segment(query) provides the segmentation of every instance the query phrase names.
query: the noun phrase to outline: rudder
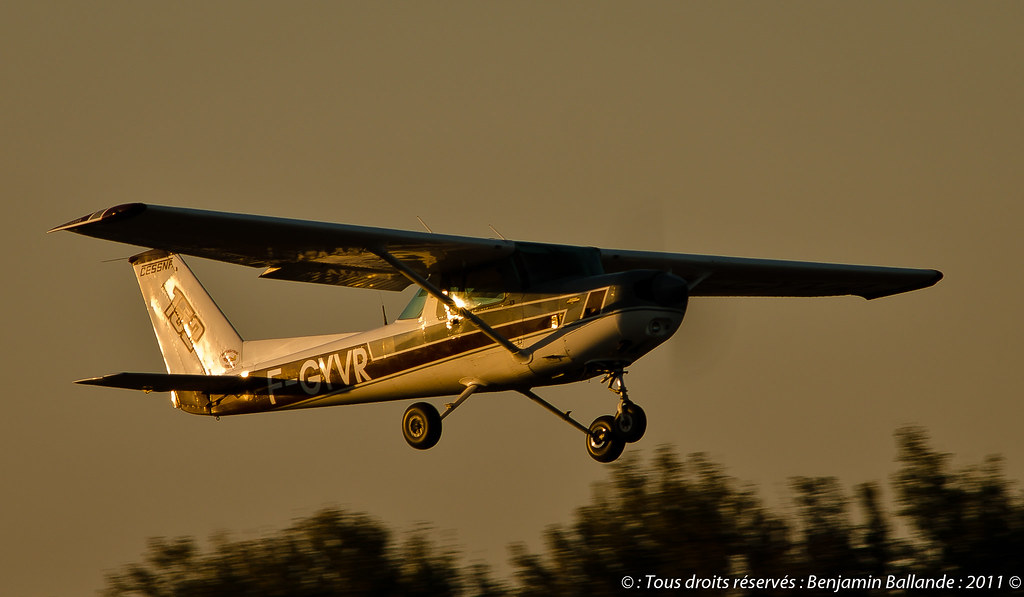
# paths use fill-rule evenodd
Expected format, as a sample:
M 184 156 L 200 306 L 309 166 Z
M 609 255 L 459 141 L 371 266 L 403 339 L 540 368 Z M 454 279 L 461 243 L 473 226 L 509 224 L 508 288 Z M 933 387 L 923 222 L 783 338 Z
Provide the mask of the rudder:
M 237 373 L 236 369 L 241 363 L 242 339 L 198 280 L 179 255 L 160 250 L 151 250 L 129 258 L 138 281 L 168 373 L 218 375 Z

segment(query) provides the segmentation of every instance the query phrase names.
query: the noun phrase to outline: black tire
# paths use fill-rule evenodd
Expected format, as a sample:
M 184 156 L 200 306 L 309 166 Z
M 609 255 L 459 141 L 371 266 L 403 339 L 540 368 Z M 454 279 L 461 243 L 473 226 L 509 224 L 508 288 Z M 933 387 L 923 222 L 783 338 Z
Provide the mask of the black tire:
M 405 412 L 402 422 L 403 435 L 408 444 L 415 449 L 426 450 L 436 445 L 440 438 L 442 429 L 442 422 L 438 411 L 430 403 L 419 402 L 410 406 Z
M 643 436 L 647 427 L 647 420 L 646 415 L 642 408 L 631 402 L 626 402 L 614 417 L 615 429 L 624 442 L 631 443 L 639 441 Z
M 624 448 L 624 443 L 615 430 L 614 418 L 608 414 L 595 419 L 589 428 L 590 432 L 586 439 L 587 450 L 590 456 L 598 462 L 607 463 L 614 461 L 620 456 Z

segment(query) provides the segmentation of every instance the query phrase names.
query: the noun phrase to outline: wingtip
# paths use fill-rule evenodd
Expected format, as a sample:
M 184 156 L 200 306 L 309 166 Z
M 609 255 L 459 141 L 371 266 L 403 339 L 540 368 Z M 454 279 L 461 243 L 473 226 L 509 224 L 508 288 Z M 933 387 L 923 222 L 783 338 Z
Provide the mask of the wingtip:
M 95 223 L 101 221 L 111 221 L 109 220 L 135 215 L 145 210 L 147 204 L 139 203 L 127 203 L 104 209 L 91 213 L 48 230 L 47 233 L 65 230 L 73 230 L 81 226 Z
M 859 294 L 863 299 L 872 300 L 928 288 L 933 286 L 943 279 L 944 275 L 941 271 L 929 269 L 923 270 L 916 270 L 918 281 L 905 287 L 888 289 L 884 292 Z
M 922 289 L 932 287 L 942 280 L 944 276 L 941 271 L 929 269 L 931 270 L 923 270 L 927 273 L 927 277 L 923 277 L 921 284 L 917 286 L 914 290 Z

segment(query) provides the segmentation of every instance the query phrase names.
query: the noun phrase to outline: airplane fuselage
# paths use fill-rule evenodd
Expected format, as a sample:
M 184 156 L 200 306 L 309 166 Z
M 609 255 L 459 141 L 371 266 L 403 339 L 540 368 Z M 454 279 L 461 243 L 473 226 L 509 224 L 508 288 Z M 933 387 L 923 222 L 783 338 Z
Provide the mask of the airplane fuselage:
M 671 337 L 682 322 L 687 302 L 685 281 L 665 273 L 644 270 L 590 277 L 524 292 L 491 294 L 471 311 L 524 352 L 513 354 L 486 335 L 470 321 L 455 314 L 436 298 L 421 294 L 417 298 L 422 307 L 383 327 L 359 333 L 325 337 L 284 357 L 261 363 L 246 354 L 232 373 L 267 379 L 266 388 L 243 394 L 216 395 L 180 390 L 172 394 L 172 403 L 185 412 L 217 416 L 290 409 L 456 395 L 472 384 L 487 392 L 575 382 L 631 363 Z

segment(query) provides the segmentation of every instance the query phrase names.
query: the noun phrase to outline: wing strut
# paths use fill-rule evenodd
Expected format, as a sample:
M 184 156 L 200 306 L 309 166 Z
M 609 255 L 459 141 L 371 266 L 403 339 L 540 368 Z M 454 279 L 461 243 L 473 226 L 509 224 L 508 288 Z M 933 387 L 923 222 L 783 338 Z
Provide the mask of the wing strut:
M 375 251 L 378 256 L 397 270 L 404 276 L 424 290 L 429 294 L 446 305 L 452 311 L 469 320 L 479 328 L 481 332 L 507 350 L 518 360 L 522 362 L 529 362 L 533 356 L 528 350 L 518 347 L 487 324 L 480 318 L 469 310 L 458 305 L 453 298 L 446 294 L 439 288 L 430 282 L 424 277 L 388 252 L 383 250 Z

